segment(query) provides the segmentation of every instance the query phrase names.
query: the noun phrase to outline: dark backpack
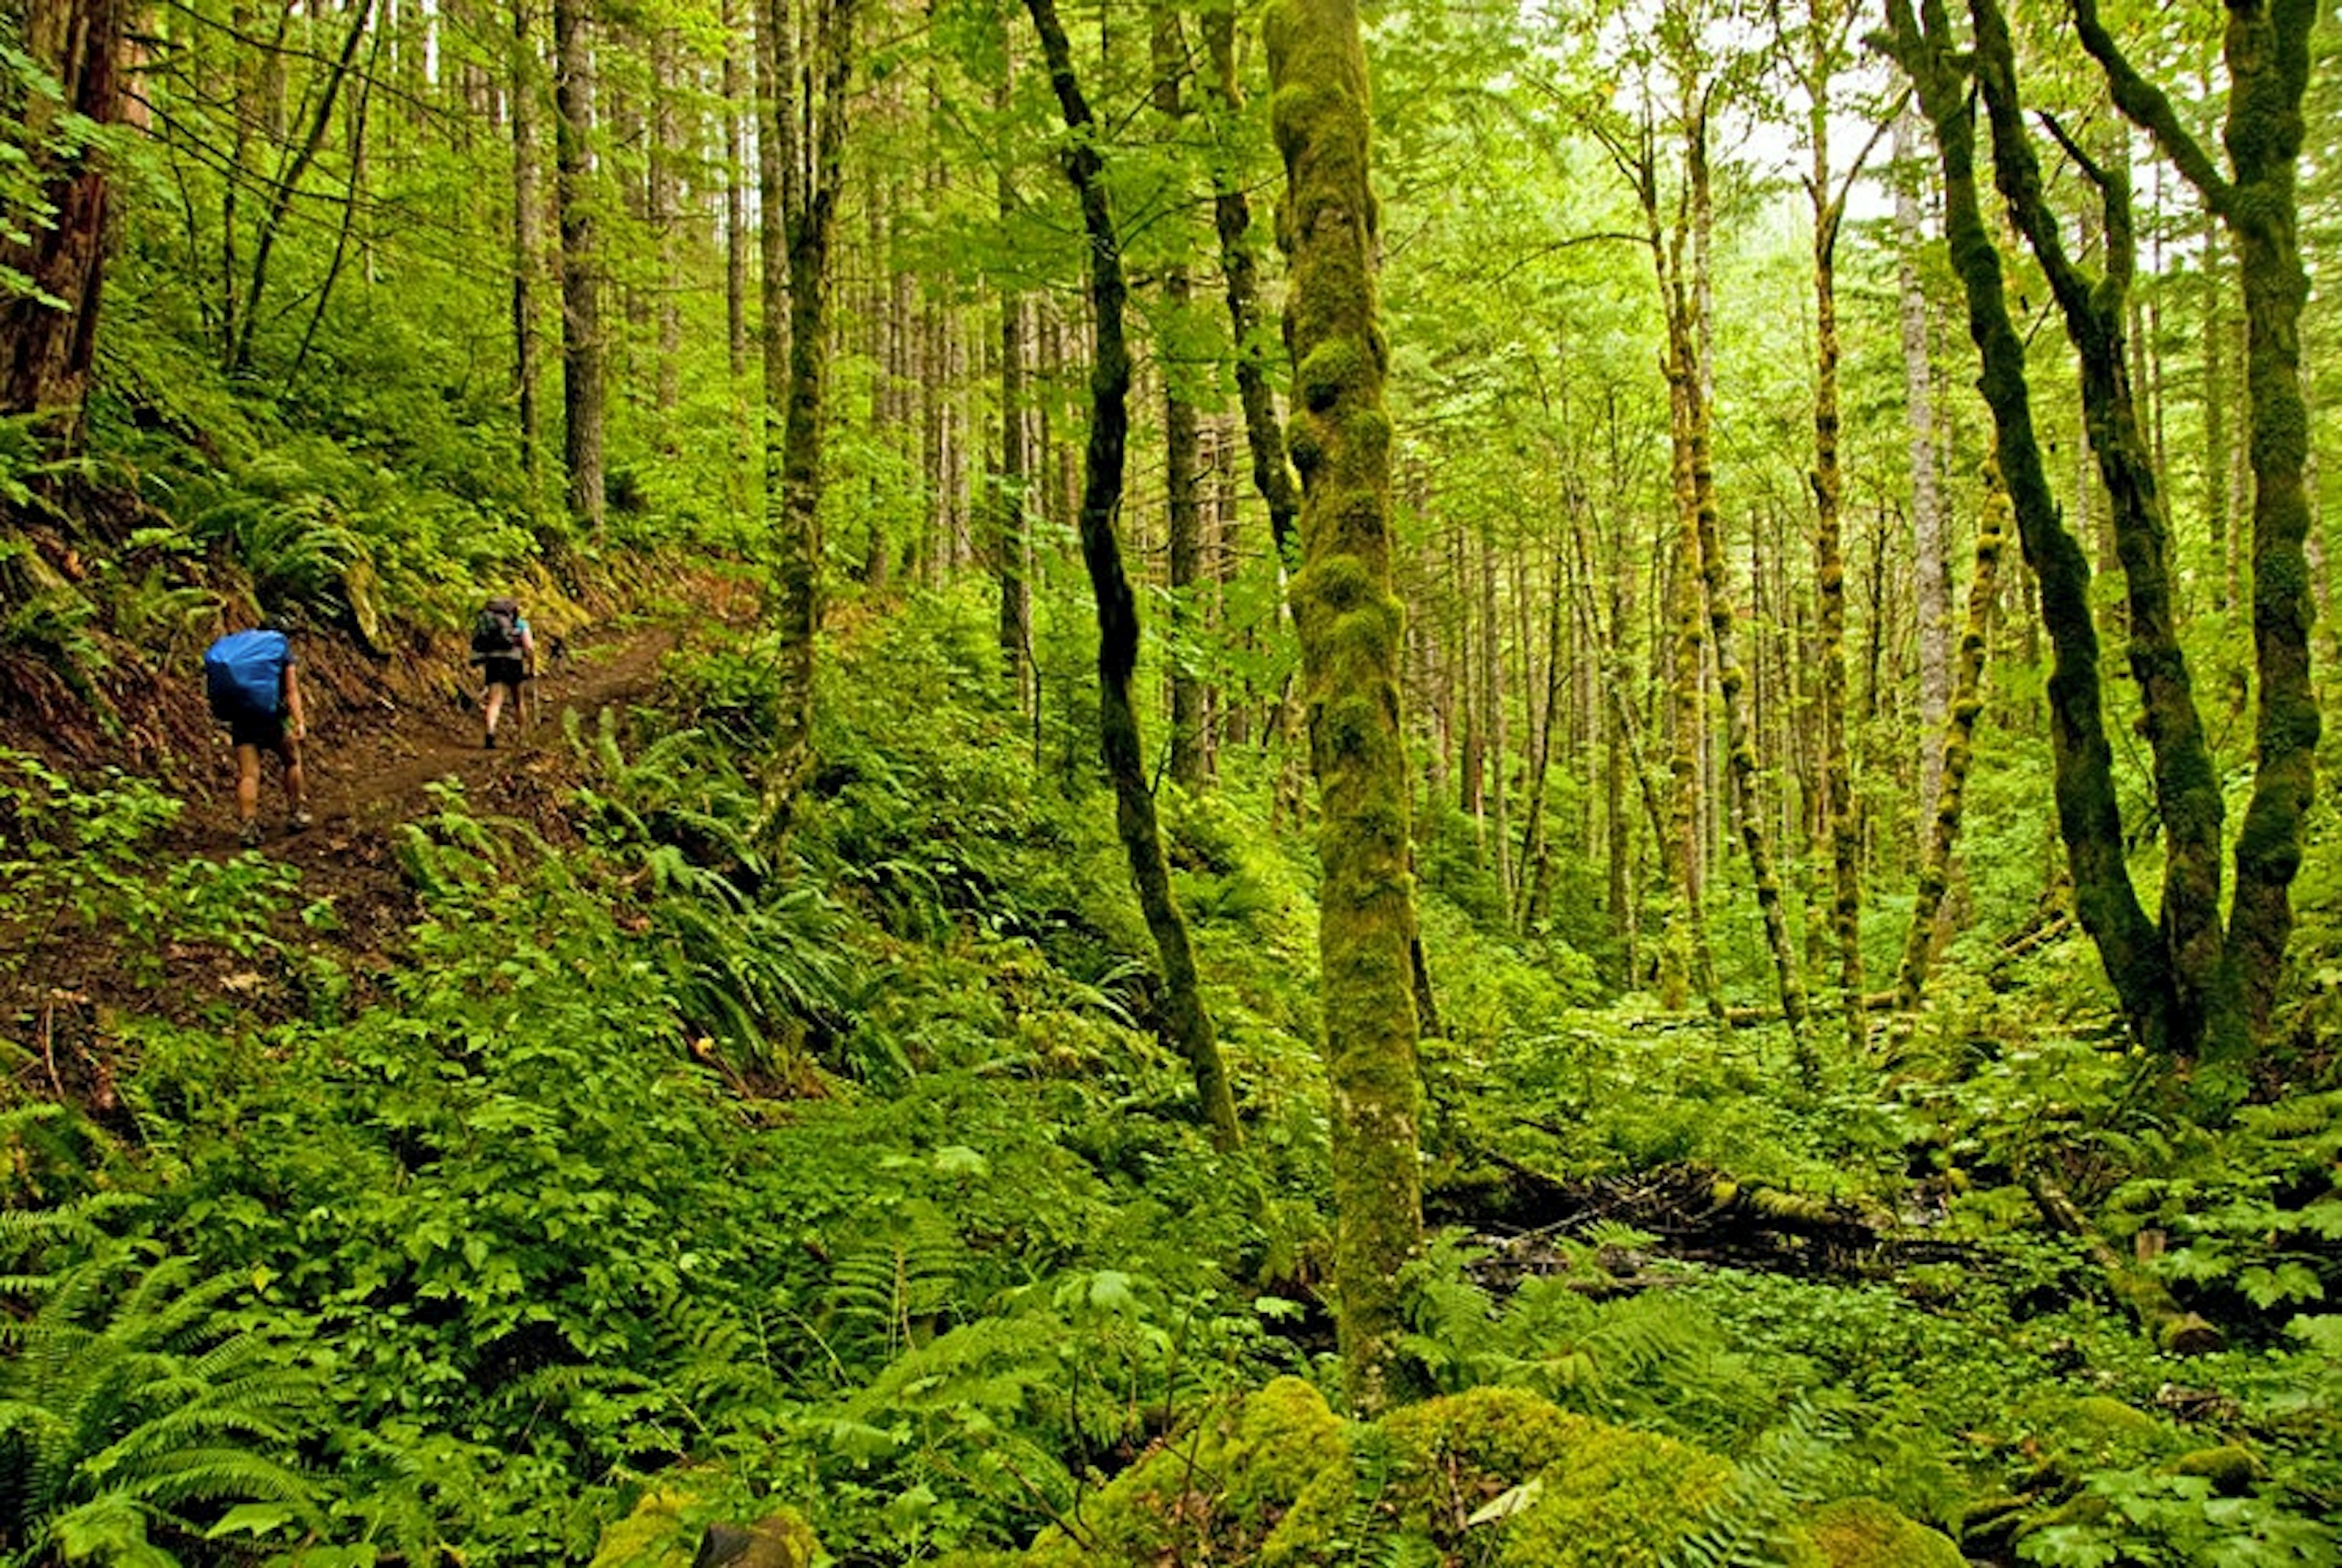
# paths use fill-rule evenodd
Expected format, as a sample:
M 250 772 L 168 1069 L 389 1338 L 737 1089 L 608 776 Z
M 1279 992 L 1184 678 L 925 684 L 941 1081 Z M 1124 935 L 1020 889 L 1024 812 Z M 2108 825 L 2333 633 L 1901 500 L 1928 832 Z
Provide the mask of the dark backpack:
M 223 721 L 242 717 L 266 717 L 277 714 L 282 704 L 284 673 L 290 661 L 290 643 L 283 633 L 266 630 L 250 630 L 227 634 L 213 644 L 205 655 L 207 696 L 213 716 Z
M 471 650 L 475 662 L 490 658 L 516 657 L 520 651 L 517 605 L 508 600 L 493 601 L 475 617 L 471 638 Z

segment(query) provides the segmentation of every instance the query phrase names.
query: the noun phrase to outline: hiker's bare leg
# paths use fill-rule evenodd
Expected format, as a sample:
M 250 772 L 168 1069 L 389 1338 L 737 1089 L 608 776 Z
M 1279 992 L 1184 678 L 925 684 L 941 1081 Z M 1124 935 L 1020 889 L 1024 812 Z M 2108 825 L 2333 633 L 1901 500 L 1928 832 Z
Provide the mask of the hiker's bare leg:
M 305 814 L 305 771 L 302 757 L 300 742 L 288 733 L 279 746 L 278 754 L 283 764 L 283 776 L 291 813 L 296 818 Z M 255 776 L 257 772 L 257 760 L 255 755 Z
M 485 722 L 486 734 L 495 734 L 508 688 L 503 682 L 493 682 L 488 684 L 485 700 Z
M 234 746 L 237 768 L 235 794 L 239 827 L 255 822 L 256 816 L 260 770 L 259 747 L 249 744 L 238 744 Z

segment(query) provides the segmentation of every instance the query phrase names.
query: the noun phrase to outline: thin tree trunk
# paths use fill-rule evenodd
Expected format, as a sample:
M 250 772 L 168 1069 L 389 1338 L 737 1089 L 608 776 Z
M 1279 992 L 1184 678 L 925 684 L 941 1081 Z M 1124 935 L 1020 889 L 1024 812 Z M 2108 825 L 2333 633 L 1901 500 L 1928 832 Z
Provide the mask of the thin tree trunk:
M 724 128 L 726 337 L 729 374 L 736 385 L 746 379 L 748 356 L 746 191 L 748 181 L 744 120 L 753 113 L 753 101 L 745 102 L 751 89 L 740 65 L 742 23 L 737 12 L 738 0 L 723 0 L 724 50 L 721 85 Z
M 2309 672 L 2309 634 L 2314 613 L 2308 574 L 2307 412 L 2301 384 L 2299 318 L 2308 288 L 2299 253 L 2296 183 L 2305 129 L 2302 104 L 2310 71 L 2309 38 L 2319 11 L 2313 0 L 2241 0 L 2228 8 L 2224 50 L 2230 85 L 2224 139 L 2233 175 L 2224 177 L 2180 125 L 2167 98 L 2136 74 L 2098 20 L 2095 0 L 2075 0 L 2075 19 L 2085 46 L 2105 69 L 2117 103 L 2128 118 L 2153 133 L 2159 148 L 2221 218 L 2238 245 L 2247 329 L 2247 449 L 2253 474 L 2253 625 L 2258 694 L 2255 787 L 2234 847 L 2236 881 L 2226 939 L 2254 1038 L 2267 1034 L 2292 925 L 2289 888 L 2301 862 L 2302 824 L 2314 793 L 2314 754 L 2322 724 Z
M 1963 812 L 1965 785 L 1972 764 L 1974 734 L 1982 710 L 1982 679 L 1986 664 L 1999 559 L 2005 545 L 2011 508 L 1997 471 L 1988 471 L 1987 494 L 1976 540 L 1976 562 L 1967 598 L 1965 630 L 1958 644 L 1954 692 L 1947 713 L 1937 755 L 1941 784 L 1897 975 L 1896 1007 L 1907 1014 L 1917 1009 L 1937 944 L 1938 918 L 1948 884 Z
M 514 199 L 512 313 L 518 428 L 525 483 L 533 508 L 542 497 L 544 454 L 539 404 L 540 374 L 536 292 L 544 250 L 543 216 L 539 187 L 536 82 L 542 55 L 532 0 L 513 0 L 514 49 L 509 75 Z
M 2167 1048 L 2175 998 L 2160 934 L 2141 906 L 2128 874 L 2101 709 L 2097 637 L 2089 605 L 2087 559 L 2060 514 L 2043 464 L 2032 417 L 2023 342 L 2008 312 L 1998 256 L 1983 215 L 1974 166 L 1975 106 L 1953 58 L 1944 0 L 1920 0 L 1923 23 L 1912 15 L 1911 0 L 1887 0 L 1894 54 L 1912 80 L 1934 130 L 1944 173 L 1947 232 L 1982 366 L 1979 386 L 1995 419 L 1997 459 L 2010 495 L 2024 554 L 2039 585 L 2041 616 L 2055 656 L 2047 690 L 2059 833 L 2067 847 L 2078 917 L 2098 949 L 2129 1025 L 2141 1043 L 2157 1051 Z
M 998 643 L 1008 684 L 1021 712 L 1033 713 L 1037 697 L 1032 661 L 1033 617 L 1031 581 L 1032 555 L 1026 499 L 1031 466 L 1026 375 L 1028 307 L 1025 295 L 1011 288 L 1003 296 L 1001 320 L 1000 456 L 998 494 Z M 1005 164 L 1000 177 L 1000 204 L 1005 219 L 1015 200 L 1012 178 Z
M 1376 322 L 1376 214 L 1367 175 L 1368 88 L 1356 0 L 1289 0 L 1269 15 L 1268 50 L 1276 141 L 1285 156 L 1288 185 L 1278 228 L 1291 262 L 1286 330 L 1296 373 L 1291 447 L 1304 484 L 1304 566 L 1292 589 L 1307 690 L 1312 755 L 1321 797 L 1320 955 L 1332 1115 L 1332 1180 L 1336 1219 L 1334 1272 L 1347 1403 L 1371 1414 L 1417 1393 L 1423 1381 L 1403 1353 L 1399 1274 L 1421 1243 L 1416 975 L 1406 768 L 1398 700 L 1398 663 L 1405 612 L 1391 589 L 1390 422 L 1382 404 L 1387 350 Z
M 2204 517 L 2211 549 L 2210 574 L 2216 608 L 2225 615 L 2234 602 L 2228 474 L 2231 467 L 2227 402 L 2231 395 L 2224 353 L 2228 329 L 2223 307 L 2220 259 L 2224 241 L 2216 215 L 2207 209 L 2199 234 L 2203 364 L 2201 401 L 2204 412 Z
M 1206 6 L 1202 26 L 1213 69 L 1204 77 L 1212 114 L 1215 223 L 1235 351 L 1235 373 L 1255 484 L 1268 509 L 1272 542 L 1283 568 L 1289 569 L 1299 560 L 1296 524 L 1301 504 L 1265 369 L 1275 339 L 1262 321 L 1256 255 L 1250 236 L 1251 212 L 1234 135 L 1242 99 L 1234 48 L 1235 6 Z
M 555 193 L 561 244 L 564 362 L 565 456 L 569 517 L 598 537 L 605 524 L 604 437 L 605 346 L 601 321 L 601 266 L 595 188 L 593 63 L 583 0 L 553 0 L 555 53 L 556 172 Z
M 2060 133 L 2067 155 L 2099 185 L 2104 205 L 2106 274 L 2090 280 L 2067 258 L 2046 201 L 2017 96 L 2013 45 L 1997 0 L 1970 0 L 1976 25 L 1976 70 L 1992 127 L 1998 186 L 2052 288 L 2077 355 L 2084 405 L 2127 589 L 2129 663 L 2141 699 L 2167 853 L 2159 924 L 2167 956 L 2176 1010 L 2167 1029 L 2174 1049 L 2231 1060 L 2248 1048 L 2245 1021 L 2226 954 L 2220 911 L 2223 799 L 2195 701 L 2171 591 L 2169 527 L 2145 434 L 2139 423 L 2122 335 L 2135 249 L 2127 163 L 2118 160 L 2101 169 Z
M 681 302 L 684 286 L 676 163 L 684 154 L 679 143 L 676 73 L 676 35 L 674 27 L 662 25 L 656 30 L 651 45 L 653 72 L 650 143 L 647 153 L 649 185 L 649 219 L 658 259 L 658 295 L 655 310 L 657 329 L 655 400 L 662 447 L 671 454 L 678 449 L 674 420 L 680 396 Z
M 373 0 L 356 0 L 340 54 L 331 62 L 303 145 L 282 164 L 270 183 L 270 197 L 258 227 L 244 298 L 235 316 L 238 326 L 229 346 L 228 365 L 232 373 L 241 374 L 250 369 L 253 344 L 275 245 L 299 184 L 322 147 L 331 125 L 333 111 L 372 16 Z
M 1123 325 L 1126 290 L 1093 116 L 1076 77 L 1070 46 L 1051 0 L 1027 0 L 1073 144 L 1064 157 L 1078 195 L 1089 249 L 1087 275 L 1095 350 L 1079 532 L 1099 622 L 1100 749 L 1116 795 L 1117 825 L 1142 909 L 1164 969 L 1166 1031 L 1189 1064 L 1216 1148 L 1232 1150 L 1242 1141 L 1227 1075 L 1200 993 L 1187 929 L 1173 895 L 1132 694 L 1140 631 L 1136 599 L 1122 563 L 1114 521 L 1123 494 L 1131 369 Z
M 1487 750 L 1486 782 L 1490 839 L 1493 844 L 1493 867 L 1501 905 L 1509 910 L 1513 890 L 1506 783 L 1510 764 L 1501 653 L 1501 616 L 1497 591 L 1496 551 L 1493 542 L 1483 536 L 1477 546 L 1479 582 L 1479 685 Z

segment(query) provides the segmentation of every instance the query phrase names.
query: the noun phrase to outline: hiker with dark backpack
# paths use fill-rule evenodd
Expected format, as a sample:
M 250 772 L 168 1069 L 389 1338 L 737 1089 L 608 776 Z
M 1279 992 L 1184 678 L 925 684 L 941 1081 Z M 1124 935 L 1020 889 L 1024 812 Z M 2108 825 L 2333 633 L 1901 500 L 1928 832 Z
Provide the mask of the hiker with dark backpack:
M 471 661 L 483 666 L 484 692 L 485 747 L 495 747 L 497 724 L 507 698 L 519 708 L 523 683 L 534 676 L 535 649 L 533 635 L 515 599 L 504 596 L 490 599 L 473 624 Z
M 261 752 L 271 752 L 281 761 L 292 829 L 306 829 L 314 821 L 305 804 L 305 778 L 300 746 L 305 736 L 305 719 L 291 644 L 283 628 L 271 621 L 257 628 L 228 634 L 214 643 L 205 655 L 207 695 L 212 714 L 228 726 L 237 766 L 236 798 L 239 842 L 250 848 L 263 841 L 257 813 Z

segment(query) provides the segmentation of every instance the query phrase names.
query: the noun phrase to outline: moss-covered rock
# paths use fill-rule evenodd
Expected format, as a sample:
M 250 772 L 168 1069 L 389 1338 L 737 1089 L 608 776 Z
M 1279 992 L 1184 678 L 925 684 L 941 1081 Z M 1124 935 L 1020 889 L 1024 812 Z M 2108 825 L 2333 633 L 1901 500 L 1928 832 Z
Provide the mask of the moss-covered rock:
M 683 1512 L 691 1500 L 687 1493 L 675 1488 L 660 1488 L 646 1493 L 627 1515 L 605 1527 L 589 1568 L 687 1568 L 696 1544 L 687 1539 Z
M 647 1493 L 627 1516 L 606 1528 L 590 1568 L 688 1568 L 698 1560 L 703 1539 L 713 1537 L 707 1561 L 731 1568 L 808 1568 L 821 1554 L 816 1533 L 795 1511 L 783 1509 L 745 1527 L 705 1522 L 714 1504 L 681 1486 L 668 1485 Z
M 1171 1558 L 1220 1562 L 1248 1562 L 1306 1486 L 1323 1471 L 1340 1468 L 1346 1447 L 1342 1423 L 1315 1388 L 1296 1379 L 1278 1379 L 1237 1403 L 1221 1407 L 1180 1436 L 1157 1447 L 1082 1508 L 1078 1523 L 1086 1540 L 1079 1544 L 1056 1527 L 1045 1531 L 1024 1559 L 1030 1568 L 1073 1568 L 1076 1564 L 1149 1563 Z
M 1655 1568 L 1673 1556 L 1670 1549 L 1703 1523 L 1710 1508 L 1723 1500 L 1735 1474 L 1726 1460 L 1661 1435 L 1588 1423 L 1589 1429 L 1566 1458 L 1542 1476 L 1546 1492 L 1511 1525 L 1498 1562 L 1511 1568 Z
M 1827 1505 L 1799 1533 L 1817 1551 L 1827 1568 L 1961 1568 L 1966 1561 L 1949 1537 L 1912 1521 L 1887 1504 L 1871 1498 L 1847 1499 Z
M 2251 1491 L 2254 1483 L 2264 1473 L 2260 1462 L 2250 1451 L 2235 1444 L 2226 1444 L 2184 1453 L 2166 1466 L 2172 1474 L 2207 1478 L 2217 1492 L 2226 1496 L 2240 1496 Z
M 1686 1444 L 1575 1416 L 1528 1392 L 1492 1387 L 1399 1409 L 1353 1440 L 1351 1462 L 1321 1472 L 1266 1543 L 1260 1560 L 1265 1568 L 1293 1568 L 1349 1561 L 1364 1531 L 1421 1542 L 1444 1557 L 1458 1556 L 1485 1534 L 1494 1538 L 1492 1559 L 1472 1545 L 1471 1557 L 1516 1568 L 1629 1568 L 1659 1562 L 1727 1487 L 1734 1472 L 1726 1462 Z

